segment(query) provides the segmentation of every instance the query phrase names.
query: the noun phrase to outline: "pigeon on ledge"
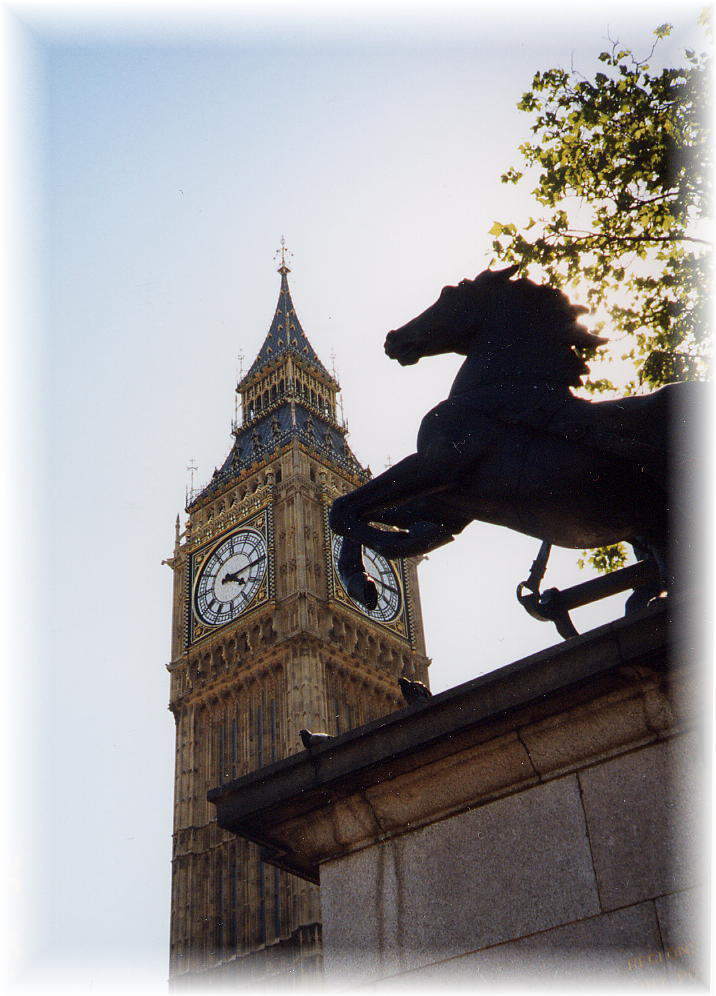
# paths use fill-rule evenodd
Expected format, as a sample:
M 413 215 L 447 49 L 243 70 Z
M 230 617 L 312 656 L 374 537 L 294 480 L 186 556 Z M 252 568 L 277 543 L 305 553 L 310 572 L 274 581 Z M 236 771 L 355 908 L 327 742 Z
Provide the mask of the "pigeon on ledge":
M 399 679 L 399 684 L 403 697 L 408 704 L 415 704 L 421 702 L 426 701 L 432 697 L 432 693 L 425 684 L 419 681 L 409 679 L 402 675 Z
M 335 739 L 333 736 L 323 733 L 313 733 L 303 728 L 299 733 L 302 742 L 305 748 L 310 749 Z

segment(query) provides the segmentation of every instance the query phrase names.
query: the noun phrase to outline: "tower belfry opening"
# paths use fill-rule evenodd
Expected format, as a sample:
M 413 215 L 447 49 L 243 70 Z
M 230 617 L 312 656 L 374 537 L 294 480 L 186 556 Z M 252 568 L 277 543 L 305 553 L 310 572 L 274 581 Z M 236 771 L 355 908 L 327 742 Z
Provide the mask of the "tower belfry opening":
M 348 445 L 346 428 L 337 420 L 338 380 L 323 365 L 300 324 L 288 284 L 287 249 L 282 241 L 278 302 L 269 329 L 254 360 L 237 382 L 238 410 L 228 454 L 209 482 L 188 497 L 186 530 L 178 533 L 170 564 L 174 573 L 170 707 L 176 721 L 176 748 L 170 974 L 173 988 L 200 983 L 203 978 L 235 975 L 255 979 L 319 971 L 321 962 L 320 904 L 317 886 L 263 861 L 258 847 L 218 828 L 206 792 L 304 749 L 298 734 L 302 727 L 338 735 L 404 706 L 397 682 L 402 673 L 427 683 L 427 668 L 415 562 L 390 562 L 366 550 L 366 563 L 381 592 L 377 607 L 369 612 L 350 599 L 334 568 L 342 540 L 328 529 L 328 509 L 335 498 L 370 478 Z

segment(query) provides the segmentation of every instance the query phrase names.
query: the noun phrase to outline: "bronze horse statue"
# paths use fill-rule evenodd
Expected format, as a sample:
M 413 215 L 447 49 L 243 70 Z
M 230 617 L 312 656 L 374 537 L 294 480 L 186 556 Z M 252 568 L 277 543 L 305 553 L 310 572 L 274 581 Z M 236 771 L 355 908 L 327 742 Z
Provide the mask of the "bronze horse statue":
M 561 291 L 515 276 L 517 265 L 445 287 L 433 306 L 385 338 L 385 352 L 402 365 L 414 364 L 422 357 L 450 352 L 466 356 L 448 396 L 423 418 L 418 434 L 417 451 L 331 505 L 330 526 L 343 540 L 338 569 L 348 594 L 370 609 L 377 603 L 376 583 L 363 568 L 362 545 L 393 559 L 427 553 L 448 542 L 475 519 L 501 525 L 559 546 L 582 549 L 629 541 L 640 558 L 654 558 L 660 583 L 644 593 L 639 604 L 673 584 L 674 567 L 670 557 L 671 455 L 669 428 L 675 407 L 687 413 L 695 384 L 673 383 L 650 394 L 598 402 L 579 399 L 571 393 L 589 369 L 585 360 L 605 340 L 589 332 L 577 319 L 589 309 L 572 305 Z

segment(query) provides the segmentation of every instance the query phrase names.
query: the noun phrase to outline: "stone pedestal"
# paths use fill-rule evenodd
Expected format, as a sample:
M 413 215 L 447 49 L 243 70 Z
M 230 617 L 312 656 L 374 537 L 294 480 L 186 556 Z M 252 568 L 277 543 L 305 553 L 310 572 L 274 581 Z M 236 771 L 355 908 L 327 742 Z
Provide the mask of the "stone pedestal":
M 289 758 L 210 793 L 221 826 L 265 846 L 267 859 L 314 882 L 320 879 L 325 973 L 335 987 L 390 979 L 394 985 L 517 978 L 628 977 L 649 983 L 705 974 L 703 866 L 707 852 L 701 834 L 706 765 L 704 742 L 697 711 L 699 672 L 691 652 L 671 640 L 667 614 L 662 608 L 605 626 L 359 728 L 318 749 Z

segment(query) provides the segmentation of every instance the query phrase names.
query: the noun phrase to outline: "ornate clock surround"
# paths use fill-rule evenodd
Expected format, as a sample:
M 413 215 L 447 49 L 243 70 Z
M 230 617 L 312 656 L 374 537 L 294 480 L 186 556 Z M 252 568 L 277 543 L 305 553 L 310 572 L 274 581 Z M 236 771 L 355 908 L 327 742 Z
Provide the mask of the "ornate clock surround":
M 398 580 L 400 591 L 400 610 L 393 619 L 383 620 L 373 617 L 355 603 L 345 591 L 337 572 L 333 551 L 334 542 L 337 537 L 330 528 L 328 519 L 331 500 L 329 496 L 324 495 L 324 508 L 323 512 L 324 524 L 326 567 L 326 575 L 328 583 L 328 594 L 329 602 L 334 602 L 372 625 L 386 630 L 410 644 L 413 638 L 412 627 L 410 590 L 406 565 L 403 559 L 391 562 L 392 569 Z
M 272 502 L 268 501 L 251 515 L 232 524 L 230 528 L 216 535 L 189 554 L 186 578 L 185 607 L 186 605 L 185 645 L 186 649 L 211 636 L 236 622 L 237 616 L 221 624 L 210 624 L 199 618 L 195 605 L 195 590 L 201 575 L 202 569 L 214 552 L 232 537 L 244 531 L 249 530 L 260 534 L 266 549 L 267 568 L 258 590 L 244 610 L 240 614 L 240 618 L 247 618 L 257 610 L 275 600 L 275 554 L 273 538 L 273 511 Z

